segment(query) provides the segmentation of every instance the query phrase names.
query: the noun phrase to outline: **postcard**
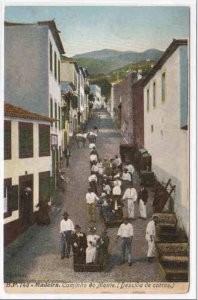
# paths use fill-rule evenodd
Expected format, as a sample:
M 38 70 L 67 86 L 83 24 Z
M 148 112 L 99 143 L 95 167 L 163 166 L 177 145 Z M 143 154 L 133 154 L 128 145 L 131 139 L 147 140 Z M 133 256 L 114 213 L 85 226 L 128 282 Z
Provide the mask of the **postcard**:
M 195 125 L 196 110 L 195 101 L 195 31 L 195 0 L 187 4 L 181 1 L 160 2 L 148 5 L 143 2 L 111 3 L 96 2 L 82 3 L 16 3 L 4 2 L 2 30 L 4 37 L 2 48 L 4 58 L 2 115 L 3 119 L 3 201 L 3 283 L 4 296 L 20 298 L 22 294 L 29 298 L 39 294 L 43 297 L 85 297 L 88 293 L 96 297 L 114 297 L 139 298 L 160 296 L 188 298 L 190 293 L 195 287 L 195 269 L 194 262 L 196 242 L 192 236 L 196 226 L 195 219 L 196 204 L 195 189 Z

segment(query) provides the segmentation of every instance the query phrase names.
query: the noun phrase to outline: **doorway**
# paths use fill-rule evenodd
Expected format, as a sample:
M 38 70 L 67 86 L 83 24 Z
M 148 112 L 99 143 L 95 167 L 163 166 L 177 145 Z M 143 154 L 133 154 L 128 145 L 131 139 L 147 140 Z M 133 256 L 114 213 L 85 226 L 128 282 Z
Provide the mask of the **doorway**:
M 22 226 L 26 228 L 30 226 L 33 222 L 33 176 L 32 174 L 30 175 L 20 176 L 19 179 L 19 216 L 21 220 L 22 224 Z

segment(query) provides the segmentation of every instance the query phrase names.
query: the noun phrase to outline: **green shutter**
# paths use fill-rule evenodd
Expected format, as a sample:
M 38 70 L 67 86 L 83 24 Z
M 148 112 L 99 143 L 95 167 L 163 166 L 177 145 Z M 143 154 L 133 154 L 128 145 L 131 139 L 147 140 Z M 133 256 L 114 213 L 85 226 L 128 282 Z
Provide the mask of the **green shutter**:
M 46 199 L 49 200 L 51 192 L 50 194 L 50 177 L 43 179 L 41 179 L 40 184 L 40 198 L 44 200 Z
M 39 152 L 41 156 L 42 154 L 48 156 L 46 155 L 50 155 L 50 138 L 49 136 L 50 132 L 48 124 L 47 126 L 42 125 L 44 126 L 41 127 L 40 125 L 39 132 Z
M 18 202 L 18 185 L 14 185 L 10 187 L 9 192 L 9 208 L 11 211 L 18 210 L 19 207 Z
M 32 127 L 26 126 L 28 127 L 22 127 L 20 131 L 20 154 L 23 156 L 32 156 L 33 150 L 33 146 L 32 142 L 33 138 L 33 130 L 32 132 L 33 127 L 31 126 Z
M 11 123 L 5 122 L 4 131 L 4 159 L 6 159 L 10 158 L 11 144 Z
M 49 178 L 50 186 L 50 195 L 51 197 L 54 193 L 55 189 L 55 177 L 54 176 Z
M 73 96 L 72 99 L 72 108 L 75 109 L 78 107 L 78 97 L 77 96 Z

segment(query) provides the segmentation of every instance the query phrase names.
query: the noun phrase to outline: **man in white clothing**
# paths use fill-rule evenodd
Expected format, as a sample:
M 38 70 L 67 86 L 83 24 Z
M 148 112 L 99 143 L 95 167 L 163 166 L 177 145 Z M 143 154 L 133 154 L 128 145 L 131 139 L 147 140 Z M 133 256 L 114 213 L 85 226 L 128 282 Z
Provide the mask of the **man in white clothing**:
M 99 199 L 97 196 L 94 192 L 92 192 L 91 188 L 88 188 L 88 191 L 86 195 L 86 200 L 88 212 L 88 214 L 90 218 L 90 222 L 96 222 L 96 201 L 100 200 Z
M 133 225 L 128 222 L 128 218 L 124 217 L 123 219 L 123 223 L 120 226 L 118 230 L 117 237 L 117 241 L 120 237 L 121 239 L 121 264 L 125 263 L 125 254 L 127 254 L 128 258 L 128 263 L 130 267 L 132 264 L 132 255 L 131 250 L 133 234 Z
M 129 163 L 131 162 L 128 162 L 125 167 L 131 175 L 132 176 L 135 170 L 132 164 Z
M 124 191 L 128 188 L 129 184 L 131 181 L 132 180 L 131 175 L 125 167 L 122 175 L 122 185 L 123 191 Z
M 137 199 L 137 192 L 135 188 L 133 188 L 133 184 L 131 182 L 129 185 L 129 188 L 127 188 L 123 196 L 122 200 L 127 200 L 128 214 L 128 218 L 136 219 L 135 218 L 135 203 Z
M 114 185 L 112 190 L 112 194 L 115 195 L 121 195 L 121 181 L 117 179 L 118 180 L 113 181 L 113 185 Z
M 92 166 L 94 163 L 94 162 L 98 162 L 98 158 L 96 154 L 91 154 L 90 157 L 90 162 L 91 168 Z
M 71 246 L 72 241 L 71 240 L 72 233 L 75 231 L 73 222 L 68 218 L 68 213 L 64 211 L 63 218 L 60 223 L 61 244 L 61 259 L 64 259 L 65 257 L 69 258 Z
M 152 262 L 154 257 L 155 257 L 155 237 L 156 233 L 155 222 L 157 221 L 157 217 L 152 217 L 150 221 L 148 223 L 146 228 L 146 232 L 145 239 L 146 239 L 148 243 L 148 247 L 147 256 L 149 262 Z

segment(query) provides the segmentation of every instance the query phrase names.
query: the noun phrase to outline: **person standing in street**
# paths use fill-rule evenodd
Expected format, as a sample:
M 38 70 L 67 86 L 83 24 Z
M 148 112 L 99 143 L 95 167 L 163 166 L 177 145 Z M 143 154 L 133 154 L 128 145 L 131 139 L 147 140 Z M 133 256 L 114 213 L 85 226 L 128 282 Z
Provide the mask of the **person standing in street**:
M 128 218 L 131 219 L 135 219 L 135 203 L 137 199 L 137 192 L 135 188 L 133 188 L 133 185 L 131 181 L 129 185 L 129 186 L 126 190 L 122 198 L 122 200 L 127 200 L 128 214 Z
M 154 217 L 152 217 L 150 221 L 148 223 L 146 229 L 146 233 L 145 238 L 148 243 L 148 247 L 147 256 L 149 262 L 153 262 L 153 260 L 155 256 L 155 240 L 156 230 L 155 226 L 156 218 Z
M 129 267 L 130 266 L 132 265 L 132 252 L 131 254 L 132 248 L 133 230 L 133 225 L 128 222 L 128 218 L 126 217 L 123 218 L 123 222 L 120 226 L 118 230 L 117 237 L 117 242 L 120 237 L 121 241 L 121 260 L 120 264 L 124 264 L 125 262 L 125 256 L 127 253 Z
M 87 241 L 86 234 L 81 231 L 81 227 L 78 225 L 76 225 L 75 228 L 75 232 L 72 236 L 72 247 L 74 255 L 74 264 L 78 263 L 80 264 L 84 264 L 86 259 L 86 255 Z
M 88 214 L 90 218 L 90 222 L 96 222 L 96 201 L 100 200 L 99 199 L 95 193 L 94 192 L 93 193 L 91 188 L 88 188 L 88 191 L 86 195 L 86 199 Z
M 131 174 L 129 173 L 127 168 L 124 168 L 124 170 L 122 174 L 122 179 L 121 177 L 122 181 L 122 186 L 124 193 L 125 191 L 128 187 L 131 181 L 132 181 Z
M 96 174 L 92 171 L 91 170 L 91 174 L 88 178 L 89 183 L 90 187 L 94 192 L 94 193 L 98 194 L 97 189 L 97 180 L 98 182 Z
M 69 161 L 71 154 L 70 148 L 71 147 L 67 146 L 64 151 L 65 160 L 65 164 L 66 168 L 69 167 Z
M 147 213 L 146 206 L 148 199 L 148 192 L 147 190 L 141 182 L 140 190 L 138 198 L 139 202 L 139 206 L 140 218 L 145 219 L 147 218 Z
M 64 259 L 65 257 L 69 258 L 71 246 L 71 242 L 72 234 L 74 231 L 74 225 L 72 221 L 68 218 L 68 213 L 66 212 L 63 213 L 63 218 L 60 223 L 61 244 L 61 259 Z

